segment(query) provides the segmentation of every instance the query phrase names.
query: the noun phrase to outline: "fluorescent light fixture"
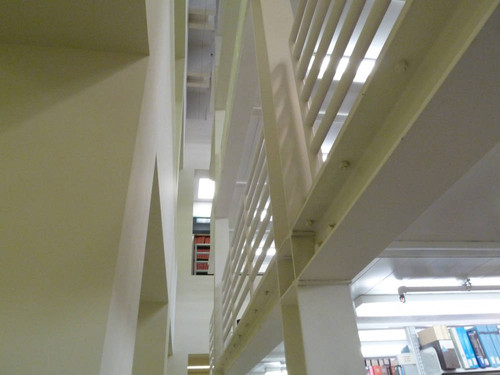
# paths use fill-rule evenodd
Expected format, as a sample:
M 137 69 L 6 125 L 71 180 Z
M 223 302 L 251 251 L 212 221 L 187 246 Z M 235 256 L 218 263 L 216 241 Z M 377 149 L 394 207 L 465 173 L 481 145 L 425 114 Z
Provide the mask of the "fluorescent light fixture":
M 366 344 L 361 344 L 361 350 L 363 357 L 390 357 L 395 356 L 401 352 L 403 348 L 408 344 L 405 340 L 404 342 L 400 343 L 390 343 L 378 342 L 374 345 Z
M 280 368 L 283 364 L 281 362 L 277 361 L 273 362 L 265 362 L 266 367 L 271 368 Z
M 266 369 L 265 375 L 288 375 L 287 370 L 273 370 L 267 371 Z
M 193 366 L 187 366 L 187 369 L 190 370 L 206 370 L 210 369 L 210 366 L 208 365 L 201 365 L 195 366 L 191 365 Z
M 199 179 L 198 192 L 198 199 L 213 199 L 215 190 L 215 185 L 214 181 L 208 178 L 201 178 Z
M 384 330 L 376 329 L 373 330 L 359 330 L 358 333 L 361 342 L 369 342 L 378 341 L 382 342 L 397 341 L 406 341 L 406 334 L 404 329 L 382 329 Z
M 497 314 L 500 309 L 500 294 L 493 298 L 491 294 L 474 295 L 468 293 L 466 294 L 447 294 L 445 299 L 442 294 L 438 295 L 414 296 L 408 299 L 406 303 L 399 302 L 397 296 L 393 296 L 393 301 L 388 301 L 384 299 L 378 302 L 374 298 L 367 302 L 363 302 L 356 307 L 356 313 L 358 317 L 387 317 L 410 316 L 441 316 L 445 315 L 449 316 L 483 314 Z
M 401 302 L 406 302 L 406 293 L 434 293 L 457 292 L 488 291 L 500 291 L 500 285 L 473 285 L 470 279 L 468 278 L 460 285 L 445 285 L 447 286 L 439 285 L 430 285 L 408 286 L 399 286 L 398 291 L 399 298 Z
M 472 278 L 471 276 L 470 281 L 473 286 L 476 286 L 496 285 L 498 286 L 498 290 L 500 290 L 500 277 L 490 277 Z
M 363 59 L 360 64 L 354 79 L 354 82 L 359 83 L 364 83 L 367 79 L 374 67 L 375 63 L 375 59 Z M 335 81 L 339 81 L 346 69 L 349 63 L 349 57 L 342 57 L 339 62 L 334 78 Z M 330 61 L 330 57 L 328 54 L 323 60 L 319 72 L 318 77 L 320 80 L 323 76 L 327 68 Z
M 210 224 L 210 218 L 206 217 L 207 218 L 202 218 L 198 217 L 197 219 L 196 217 L 196 221 L 197 223 L 206 224 Z

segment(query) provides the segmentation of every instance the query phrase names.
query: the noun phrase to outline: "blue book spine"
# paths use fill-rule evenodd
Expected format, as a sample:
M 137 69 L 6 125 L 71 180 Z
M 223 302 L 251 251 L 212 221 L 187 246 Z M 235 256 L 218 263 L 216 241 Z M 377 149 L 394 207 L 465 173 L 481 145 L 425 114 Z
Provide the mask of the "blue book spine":
M 492 340 L 494 348 L 498 357 L 500 358 L 500 334 L 498 328 L 498 326 L 494 325 L 490 325 L 486 326 Z
M 478 368 L 479 366 L 474 352 L 467 334 L 465 328 L 463 327 L 456 327 L 456 330 L 461 343 L 467 357 L 470 367 L 471 368 Z
M 490 365 L 489 361 L 480 342 L 477 331 L 473 328 L 466 331 L 472 346 L 478 362 L 479 367 L 483 368 L 491 366 Z
M 474 327 L 478 333 L 479 339 L 487 357 L 491 367 L 499 367 L 500 363 L 500 358 L 498 358 L 489 330 L 486 325 L 478 325 Z

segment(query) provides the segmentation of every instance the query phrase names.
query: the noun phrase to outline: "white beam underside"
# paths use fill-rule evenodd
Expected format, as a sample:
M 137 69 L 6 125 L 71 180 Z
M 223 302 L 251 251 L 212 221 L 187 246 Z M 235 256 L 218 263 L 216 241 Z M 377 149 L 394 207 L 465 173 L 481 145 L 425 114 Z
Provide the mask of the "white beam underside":
M 500 242 L 472 242 L 463 241 L 459 242 L 435 241 L 395 241 L 381 253 L 379 258 L 467 258 L 495 258 L 500 257 Z
M 476 163 L 500 140 L 500 127 L 494 125 L 498 118 L 498 107 L 496 100 L 500 95 L 500 87 L 490 79 L 499 70 L 496 62 L 500 57 L 500 50 L 491 48 L 498 40 L 495 22 L 499 19 L 494 15 L 462 58 L 376 176 L 329 238 L 301 276 L 302 280 L 350 280 L 383 250 L 412 222 Z M 488 98 L 474 103 L 474 98 L 484 97 L 484 91 L 488 92 Z

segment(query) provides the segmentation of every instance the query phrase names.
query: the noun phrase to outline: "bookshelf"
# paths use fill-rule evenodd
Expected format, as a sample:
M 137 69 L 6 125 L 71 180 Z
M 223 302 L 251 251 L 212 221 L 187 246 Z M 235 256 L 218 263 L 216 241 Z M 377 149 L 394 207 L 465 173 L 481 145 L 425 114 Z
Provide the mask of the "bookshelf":
M 370 375 L 390 375 L 394 374 L 398 375 L 402 373 L 406 375 L 441 375 L 466 374 L 500 375 L 500 367 L 473 368 L 467 369 L 462 368 L 457 364 L 459 368 L 453 369 L 443 369 L 436 350 L 430 345 L 425 345 L 421 346 L 422 331 L 431 330 L 428 328 L 409 326 L 404 329 L 406 337 L 405 343 L 401 341 L 401 337 L 391 338 L 401 346 L 406 346 L 409 353 L 395 354 L 397 353 L 377 356 L 365 356 L 366 373 Z M 394 372 L 397 365 L 403 368 L 403 372 Z M 362 346 L 368 343 L 362 340 Z M 386 331 L 395 331 L 393 328 Z M 473 325 L 467 325 L 470 329 Z M 378 344 L 378 340 L 373 342 Z M 458 350 L 455 346 L 454 349 Z M 421 337 L 419 338 L 419 332 Z
M 192 257 L 193 261 L 192 266 L 192 275 L 209 275 L 209 267 L 210 251 L 211 247 L 210 242 L 210 235 L 202 234 L 202 235 L 196 233 L 193 237 L 193 253 Z
M 210 257 L 211 248 L 210 233 L 210 217 L 193 217 L 193 230 L 192 253 L 192 275 L 211 275 L 210 264 L 211 260 Z

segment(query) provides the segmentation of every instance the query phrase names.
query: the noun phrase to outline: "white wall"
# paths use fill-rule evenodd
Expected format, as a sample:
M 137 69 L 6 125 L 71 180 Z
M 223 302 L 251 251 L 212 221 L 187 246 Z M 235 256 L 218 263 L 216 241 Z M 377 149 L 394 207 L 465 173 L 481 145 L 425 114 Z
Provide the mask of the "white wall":
M 173 34 L 171 21 L 172 3 L 168 1 L 152 1 L 147 1 L 147 9 L 150 55 L 144 90 L 140 121 L 135 148 L 119 251 L 101 366 L 101 375 L 119 375 L 131 373 L 134 349 L 146 236 L 155 159 L 157 163 L 160 199 L 169 299 L 168 309 L 174 308 L 175 294 L 175 226 L 176 175 L 174 153 L 173 106 Z
M 208 353 L 209 347 L 209 326 L 213 305 L 213 276 L 191 276 L 193 191 L 194 169 L 183 169 L 179 176 L 179 188 L 177 226 L 178 285 L 177 291 L 176 314 L 173 341 L 173 356 L 168 359 L 168 374 L 182 375 L 187 373 L 187 356 L 191 353 Z
M 0 168 L 2 175 L 0 184 L 0 373 L 29 375 L 76 374 L 97 374 L 99 370 L 125 203 L 142 96 L 147 58 L 135 55 L 77 50 L 9 45 L 0 45 Z
M 144 375 L 163 374 L 165 362 L 165 354 L 167 339 L 166 335 L 167 333 L 166 327 L 168 320 L 168 309 L 166 304 L 154 302 L 141 301 L 139 313 L 136 337 L 133 367 L 133 375 Z

